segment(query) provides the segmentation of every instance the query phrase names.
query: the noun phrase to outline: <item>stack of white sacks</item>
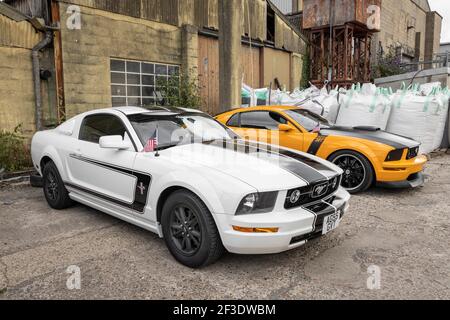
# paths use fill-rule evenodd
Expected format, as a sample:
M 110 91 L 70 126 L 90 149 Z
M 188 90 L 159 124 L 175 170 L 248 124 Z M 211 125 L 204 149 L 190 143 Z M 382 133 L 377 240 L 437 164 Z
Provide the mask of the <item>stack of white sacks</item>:
M 258 105 L 277 105 L 300 106 L 322 116 L 331 122 L 339 126 L 353 127 L 358 126 L 373 126 L 392 133 L 412 138 L 421 142 L 421 154 L 427 154 L 439 148 L 443 140 L 446 123 L 448 119 L 450 92 L 447 88 L 443 89 L 440 83 L 428 83 L 421 86 L 417 85 L 408 87 L 404 86 L 395 93 L 389 88 L 379 88 L 372 84 L 355 85 L 349 90 L 337 87 L 329 92 L 325 89 L 321 90 L 314 86 L 304 90 L 295 89 L 292 93 L 279 90 L 258 89 L 254 90 L 248 87 L 244 87 L 252 97 L 250 106 Z

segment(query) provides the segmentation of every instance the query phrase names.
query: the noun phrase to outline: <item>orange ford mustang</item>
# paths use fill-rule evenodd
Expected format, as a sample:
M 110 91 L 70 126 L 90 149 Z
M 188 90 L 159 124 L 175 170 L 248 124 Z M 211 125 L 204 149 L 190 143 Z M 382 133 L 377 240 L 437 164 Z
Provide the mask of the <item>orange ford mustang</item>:
M 279 145 L 312 154 L 328 160 L 341 167 L 344 171 L 342 186 L 352 193 L 365 191 L 372 185 L 376 183 L 383 186 L 392 187 L 415 187 L 423 185 L 424 181 L 422 172 L 427 161 L 427 157 L 419 155 L 419 149 L 420 143 L 409 138 L 388 133 L 373 127 L 340 127 L 331 125 L 323 118 L 307 110 L 298 107 L 268 106 L 236 109 L 217 115 L 216 119 L 233 130 L 244 139 Z

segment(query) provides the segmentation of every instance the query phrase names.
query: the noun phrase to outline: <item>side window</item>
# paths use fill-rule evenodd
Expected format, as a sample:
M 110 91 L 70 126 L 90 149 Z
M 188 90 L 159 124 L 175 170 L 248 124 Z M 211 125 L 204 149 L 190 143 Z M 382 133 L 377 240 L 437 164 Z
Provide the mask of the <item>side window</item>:
M 271 130 L 278 130 L 279 124 L 287 124 L 287 120 L 277 113 L 273 112 L 263 111 L 256 111 L 252 112 L 247 112 L 241 113 L 241 127 L 246 128 L 262 129 Z
M 106 115 L 93 115 L 85 117 L 81 125 L 79 137 L 79 140 L 95 143 L 99 143 L 99 140 L 102 136 L 119 135 L 125 138 L 126 130 L 121 120 L 115 116 L 111 115 Z
M 239 127 L 239 115 L 241 114 L 238 113 L 234 114 L 229 120 L 228 119 L 227 126 L 234 127 Z

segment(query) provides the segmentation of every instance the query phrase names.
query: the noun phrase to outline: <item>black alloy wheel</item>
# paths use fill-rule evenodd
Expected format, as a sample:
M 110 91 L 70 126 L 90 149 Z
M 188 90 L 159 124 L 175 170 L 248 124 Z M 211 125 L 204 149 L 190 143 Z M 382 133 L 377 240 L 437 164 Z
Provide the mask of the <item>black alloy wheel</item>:
M 58 184 L 57 180 L 53 172 L 51 170 L 47 175 L 45 179 L 45 191 L 47 195 L 47 196 L 52 202 L 57 200 L 59 195 Z
M 183 205 L 179 205 L 174 208 L 171 216 L 170 229 L 172 240 L 178 249 L 188 256 L 192 256 L 197 252 L 200 247 L 202 239 L 202 231 L 198 219 L 196 212 Z
M 182 264 L 191 268 L 200 268 L 211 264 L 217 261 L 225 251 L 221 238 L 214 219 L 205 203 L 195 194 L 185 189 L 181 189 L 171 194 L 165 202 L 162 209 L 161 222 L 162 230 L 165 242 L 170 252 L 176 260 Z
M 59 209 L 57 210 L 65 209 L 73 205 L 73 201 L 70 199 L 68 191 L 65 187 L 58 170 L 54 162 L 50 161 L 45 166 L 43 170 L 43 185 L 44 195 L 49 205 L 54 209 Z
M 374 179 L 374 175 L 372 167 L 369 161 L 362 155 L 353 151 L 340 151 L 328 159 L 330 161 L 339 167 L 344 171 L 341 184 L 347 191 L 353 194 L 365 191 L 372 185 Z

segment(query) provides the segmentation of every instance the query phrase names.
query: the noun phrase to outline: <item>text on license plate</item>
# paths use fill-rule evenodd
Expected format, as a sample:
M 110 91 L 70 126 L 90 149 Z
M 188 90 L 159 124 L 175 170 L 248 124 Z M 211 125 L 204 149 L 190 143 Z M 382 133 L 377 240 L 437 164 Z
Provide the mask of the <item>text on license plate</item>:
M 337 210 L 336 213 L 326 216 L 324 219 L 322 234 L 323 235 L 324 235 L 335 229 L 339 226 L 341 210 Z

